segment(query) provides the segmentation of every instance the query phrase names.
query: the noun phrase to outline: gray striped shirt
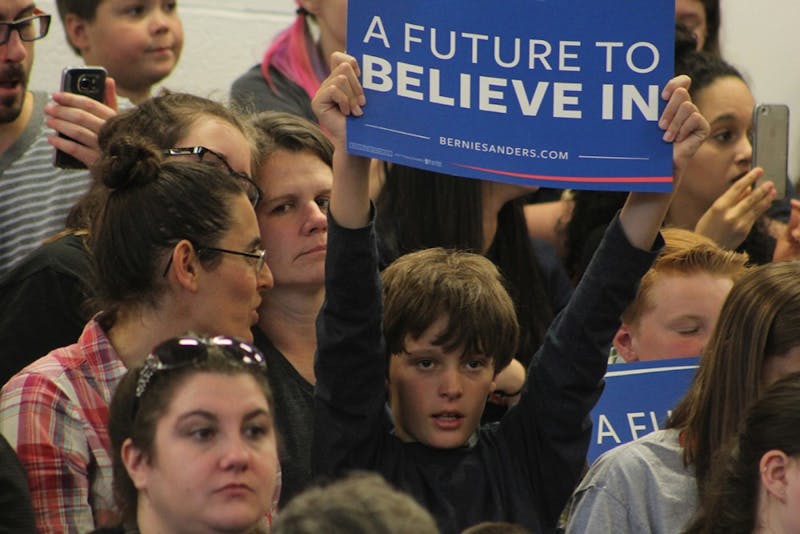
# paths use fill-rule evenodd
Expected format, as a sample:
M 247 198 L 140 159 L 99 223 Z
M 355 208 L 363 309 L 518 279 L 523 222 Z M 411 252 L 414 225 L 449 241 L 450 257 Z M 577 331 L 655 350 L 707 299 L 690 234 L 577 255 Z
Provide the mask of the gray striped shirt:
M 33 92 L 34 108 L 28 124 L 20 137 L 0 158 L 0 276 L 7 272 L 47 238 L 64 228 L 65 219 L 70 209 L 88 188 L 90 181 L 88 170 L 63 170 L 53 166 L 54 149 L 47 141 L 47 135 L 53 132 L 45 126 L 43 109 L 49 98 L 45 92 Z

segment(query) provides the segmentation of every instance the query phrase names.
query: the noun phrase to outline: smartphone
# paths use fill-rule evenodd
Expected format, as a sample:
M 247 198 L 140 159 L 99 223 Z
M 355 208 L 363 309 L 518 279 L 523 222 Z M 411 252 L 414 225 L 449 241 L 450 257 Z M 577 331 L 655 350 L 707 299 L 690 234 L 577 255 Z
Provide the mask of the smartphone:
M 758 104 L 754 110 L 753 127 L 753 165 L 764 168 L 764 173 L 756 185 L 768 180 L 774 183 L 777 193 L 776 198 L 784 198 L 786 193 L 786 184 L 788 173 L 789 109 L 786 104 Z
M 100 102 L 104 102 L 105 92 L 105 84 L 107 73 L 103 67 L 69 67 L 62 70 L 61 83 L 61 91 L 86 96 Z M 54 157 L 54 165 L 61 168 L 77 169 L 86 167 L 83 163 L 67 153 L 57 150 Z M 70 139 L 69 137 L 59 132 L 59 137 Z

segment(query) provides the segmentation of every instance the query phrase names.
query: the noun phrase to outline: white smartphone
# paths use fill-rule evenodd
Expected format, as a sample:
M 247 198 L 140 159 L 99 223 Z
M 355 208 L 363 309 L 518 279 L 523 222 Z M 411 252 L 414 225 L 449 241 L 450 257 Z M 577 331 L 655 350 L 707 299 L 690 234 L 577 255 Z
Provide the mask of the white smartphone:
M 753 125 L 753 165 L 764 168 L 764 173 L 756 185 L 768 180 L 774 183 L 777 193 L 776 198 L 784 198 L 786 193 L 789 133 L 789 107 L 784 104 L 758 104 L 754 110 Z

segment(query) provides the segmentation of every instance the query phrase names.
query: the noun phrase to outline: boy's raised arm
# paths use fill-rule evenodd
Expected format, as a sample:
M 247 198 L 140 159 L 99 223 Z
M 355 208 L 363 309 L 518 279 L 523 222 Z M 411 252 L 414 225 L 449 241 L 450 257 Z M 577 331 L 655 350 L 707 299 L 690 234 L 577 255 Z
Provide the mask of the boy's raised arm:
M 659 121 L 659 127 L 665 131 L 662 139 L 673 144 L 673 194 L 631 192 L 620 214 L 620 221 L 625 234 L 632 245 L 640 249 L 647 250 L 651 248 L 665 217 L 674 193 L 677 189 L 687 165 L 708 134 L 709 125 L 692 102 L 688 90 L 691 81 L 689 77 L 682 75 L 671 79 L 662 92 L 662 96 L 668 103 Z
M 370 207 L 369 198 L 369 159 L 348 154 L 346 143 L 346 115 L 361 116 L 363 112 L 361 106 L 365 105 L 365 97 L 358 79 L 360 72 L 357 62 L 352 56 L 336 51 L 331 58 L 331 74 L 321 85 L 312 102 L 312 108 L 316 114 L 322 127 L 329 132 L 334 146 L 333 169 L 334 180 L 329 207 L 331 213 L 339 225 L 346 228 L 359 228 L 368 224 Z

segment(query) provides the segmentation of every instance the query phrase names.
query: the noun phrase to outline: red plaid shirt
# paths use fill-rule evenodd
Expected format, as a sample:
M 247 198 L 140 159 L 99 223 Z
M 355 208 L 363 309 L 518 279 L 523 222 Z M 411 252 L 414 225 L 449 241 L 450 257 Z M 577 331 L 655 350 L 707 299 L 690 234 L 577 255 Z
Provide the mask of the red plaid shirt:
M 112 489 L 112 457 L 107 425 L 110 400 L 115 389 L 126 370 L 98 323 L 93 320 L 88 323 L 76 344 L 57 349 L 28 366 L 10 380 L 0 391 L 0 431 L 16 450 L 27 471 L 38 530 L 48 532 L 87 532 L 116 518 Z

